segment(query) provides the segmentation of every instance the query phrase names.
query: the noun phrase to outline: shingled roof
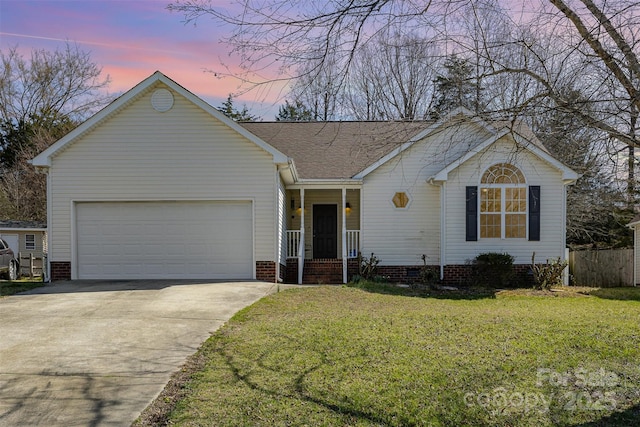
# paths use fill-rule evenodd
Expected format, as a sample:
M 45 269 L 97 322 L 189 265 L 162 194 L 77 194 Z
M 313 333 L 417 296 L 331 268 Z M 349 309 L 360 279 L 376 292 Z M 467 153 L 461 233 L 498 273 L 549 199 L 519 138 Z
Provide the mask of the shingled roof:
M 343 121 L 341 122 L 252 122 L 238 123 L 244 128 L 289 157 L 293 158 L 300 178 L 307 179 L 349 179 L 429 126 L 433 122 L 392 122 Z
M 0 229 L 46 229 L 47 225 L 46 222 L 31 221 L 9 220 L 0 220 Z

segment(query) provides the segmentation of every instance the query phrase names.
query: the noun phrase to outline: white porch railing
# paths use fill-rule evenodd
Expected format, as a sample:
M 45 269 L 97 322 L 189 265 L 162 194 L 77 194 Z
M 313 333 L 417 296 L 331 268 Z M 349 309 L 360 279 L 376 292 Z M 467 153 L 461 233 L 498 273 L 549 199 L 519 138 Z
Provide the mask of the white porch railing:
M 299 230 L 287 230 L 287 258 L 298 258 L 300 255 L 300 251 L 301 231 Z
M 301 230 L 287 230 L 287 258 L 298 258 L 300 255 Z M 360 230 L 346 230 L 346 242 L 347 258 L 357 258 L 360 247 Z
M 346 230 L 346 240 L 347 258 L 357 258 L 360 246 L 360 230 Z

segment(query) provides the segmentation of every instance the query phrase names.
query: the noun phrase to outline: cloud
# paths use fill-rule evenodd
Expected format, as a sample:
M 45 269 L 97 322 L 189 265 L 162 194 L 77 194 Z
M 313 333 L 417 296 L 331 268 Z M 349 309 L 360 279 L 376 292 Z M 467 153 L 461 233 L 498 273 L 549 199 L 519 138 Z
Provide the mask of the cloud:
M 104 75 L 109 74 L 111 79 L 110 92 L 117 93 L 127 91 L 158 69 L 214 106 L 220 105 L 229 93 L 238 94 L 244 82 L 237 77 L 244 75 L 238 57 L 228 55 L 227 46 L 219 42 L 227 29 L 203 20 L 198 26 L 184 24 L 179 14 L 171 13 L 165 9 L 166 1 L 115 1 L 103 0 L 81 1 L 50 1 L 36 0 L 6 1 L 0 0 L 0 48 L 4 49 L 18 45 L 20 52 L 28 56 L 29 50 L 36 49 L 52 50 L 64 47 L 64 43 L 76 44 L 82 49 L 90 53 L 92 60 L 102 67 Z M 281 102 L 282 85 L 269 85 L 237 97 L 240 106 L 245 102 L 248 108 L 270 119 L 274 116 L 270 110 L 276 102 Z M 257 77 L 253 76 L 247 80 L 256 81 Z M 204 70 L 211 70 L 218 74 L 209 73 Z M 268 80 L 268 75 L 261 80 Z
M 98 41 L 93 41 L 73 39 L 67 39 L 43 36 L 33 35 L 2 32 L 0 30 L 0 36 L 8 36 L 12 37 L 30 39 L 60 42 L 91 46 L 103 47 L 111 49 L 118 49 L 135 50 L 159 52 L 174 54 L 182 54 L 184 51 L 176 50 L 160 49 L 144 45 L 146 46 L 138 45 L 113 43 L 106 41 L 102 42 Z

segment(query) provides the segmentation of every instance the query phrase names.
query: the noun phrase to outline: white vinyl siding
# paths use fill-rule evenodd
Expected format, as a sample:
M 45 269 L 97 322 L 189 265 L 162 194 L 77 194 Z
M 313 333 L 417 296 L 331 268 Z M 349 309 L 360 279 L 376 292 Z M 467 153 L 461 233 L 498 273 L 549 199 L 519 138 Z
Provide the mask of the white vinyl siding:
M 366 255 L 374 252 L 383 265 L 422 265 L 421 254 L 427 255 L 427 264 L 440 265 L 441 243 L 444 244 L 444 265 L 464 264 L 482 252 L 508 252 L 516 257 L 516 263 L 525 264 L 530 262 L 533 250 L 539 260 L 563 256 L 564 240 L 564 189 L 561 173 L 533 154 L 514 145 L 511 139 L 497 142 L 449 173 L 445 187 L 429 184 L 428 179 L 488 137 L 488 133 L 473 125 L 464 125 L 443 130 L 427 138 L 427 143 L 420 141 L 364 178 L 363 189 L 362 253 Z M 512 239 L 480 239 L 476 242 L 467 242 L 465 238 L 465 186 L 480 186 L 480 178 L 489 166 L 503 162 L 511 163 L 520 168 L 527 179 L 527 185 L 541 185 L 541 241 L 531 242 L 524 238 Z M 411 199 L 407 209 L 396 209 L 392 202 L 394 194 L 400 191 L 406 192 Z M 445 215 L 443 243 L 441 238 L 441 213 Z M 440 206 L 443 198 L 446 206 Z
M 361 235 L 362 253 L 367 256 L 374 252 L 383 265 L 422 265 L 422 254 L 427 256 L 426 262 L 430 265 L 440 265 L 441 227 L 441 186 L 428 184 L 428 179 L 465 153 L 472 147 L 489 136 L 487 131 L 474 124 L 465 124 L 442 129 L 422 141 L 418 142 L 365 177 L 363 185 L 363 219 Z M 410 200 L 406 208 L 399 209 L 394 206 L 392 199 L 397 192 L 404 192 L 409 196 Z M 464 229 L 464 221 L 460 224 Z
M 276 171 L 272 156 L 178 94 L 173 92 L 175 100 L 173 108 L 162 114 L 151 107 L 151 95 L 154 89 L 166 86 L 157 84 L 87 133 L 62 152 L 53 157 L 49 178 L 51 199 L 50 218 L 52 238 L 50 251 L 52 256 L 51 261 L 72 261 L 72 227 L 74 223 L 72 208 L 74 202 L 93 201 L 182 201 L 251 200 L 253 205 L 255 219 L 254 259 L 258 261 L 274 260 L 276 182 L 273 177 Z
M 478 154 L 450 173 L 446 188 L 446 234 L 447 238 L 446 251 L 446 264 L 464 264 L 480 253 L 487 252 L 505 252 L 514 256 L 516 264 L 526 264 L 531 262 L 532 253 L 536 251 L 536 259 L 542 262 L 548 258 L 562 257 L 564 253 L 564 217 L 563 208 L 564 188 L 560 172 L 532 154 L 524 150 L 517 150 L 506 138 L 490 146 L 486 151 Z M 465 241 L 465 186 L 470 185 L 480 185 L 480 178 L 487 168 L 496 163 L 504 162 L 505 160 L 519 168 L 527 179 L 527 185 L 539 185 L 541 189 L 541 232 L 540 241 L 529 241 L 525 238 L 519 239 L 493 239 L 481 238 L 476 241 Z
M 19 252 L 28 253 L 32 253 L 39 256 L 46 251 L 46 235 L 44 231 L 38 230 L 33 230 L 16 229 L 12 230 L 7 230 L 0 232 L 0 237 L 12 244 L 11 247 L 14 251 L 17 258 Z M 36 245 L 32 249 L 28 249 L 27 244 L 27 235 L 34 236 L 34 240 L 31 241 Z
M 440 187 L 427 183 L 428 179 L 444 167 L 451 151 L 456 151 L 455 135 L 447 132 L 443 132 L 429 139 L 429 144 L 418 142 L 397 157 L 392 159 L 364 178 L 363 191 L 363 221 L 361 234 L 362 250 L 363 255 L 368 256 L 373 252 L 380 260 L 382 265 L 422 265 L 422 254 L 427 256 L 426 262 L 430 265 L 438 265 L 440 261 L 440 216 L 441 212 Z M 393 199 L 397 192 L 404 192 L 410 198 L 407 207 L 399 209 L 394 206 Z M 461 143 L 466 147 L 468 140 Z

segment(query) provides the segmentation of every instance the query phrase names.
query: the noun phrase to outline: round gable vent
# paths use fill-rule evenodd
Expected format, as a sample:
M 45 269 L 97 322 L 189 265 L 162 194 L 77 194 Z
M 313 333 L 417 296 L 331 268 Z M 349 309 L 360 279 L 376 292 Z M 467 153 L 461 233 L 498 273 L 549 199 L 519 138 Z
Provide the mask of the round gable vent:
M 151 101 L 152 107 L 159 112 L 165 112 L 171 109 L 174 101 L 173 96 L 169 90 L 165 89 L 158 89 L 152 94 Z

